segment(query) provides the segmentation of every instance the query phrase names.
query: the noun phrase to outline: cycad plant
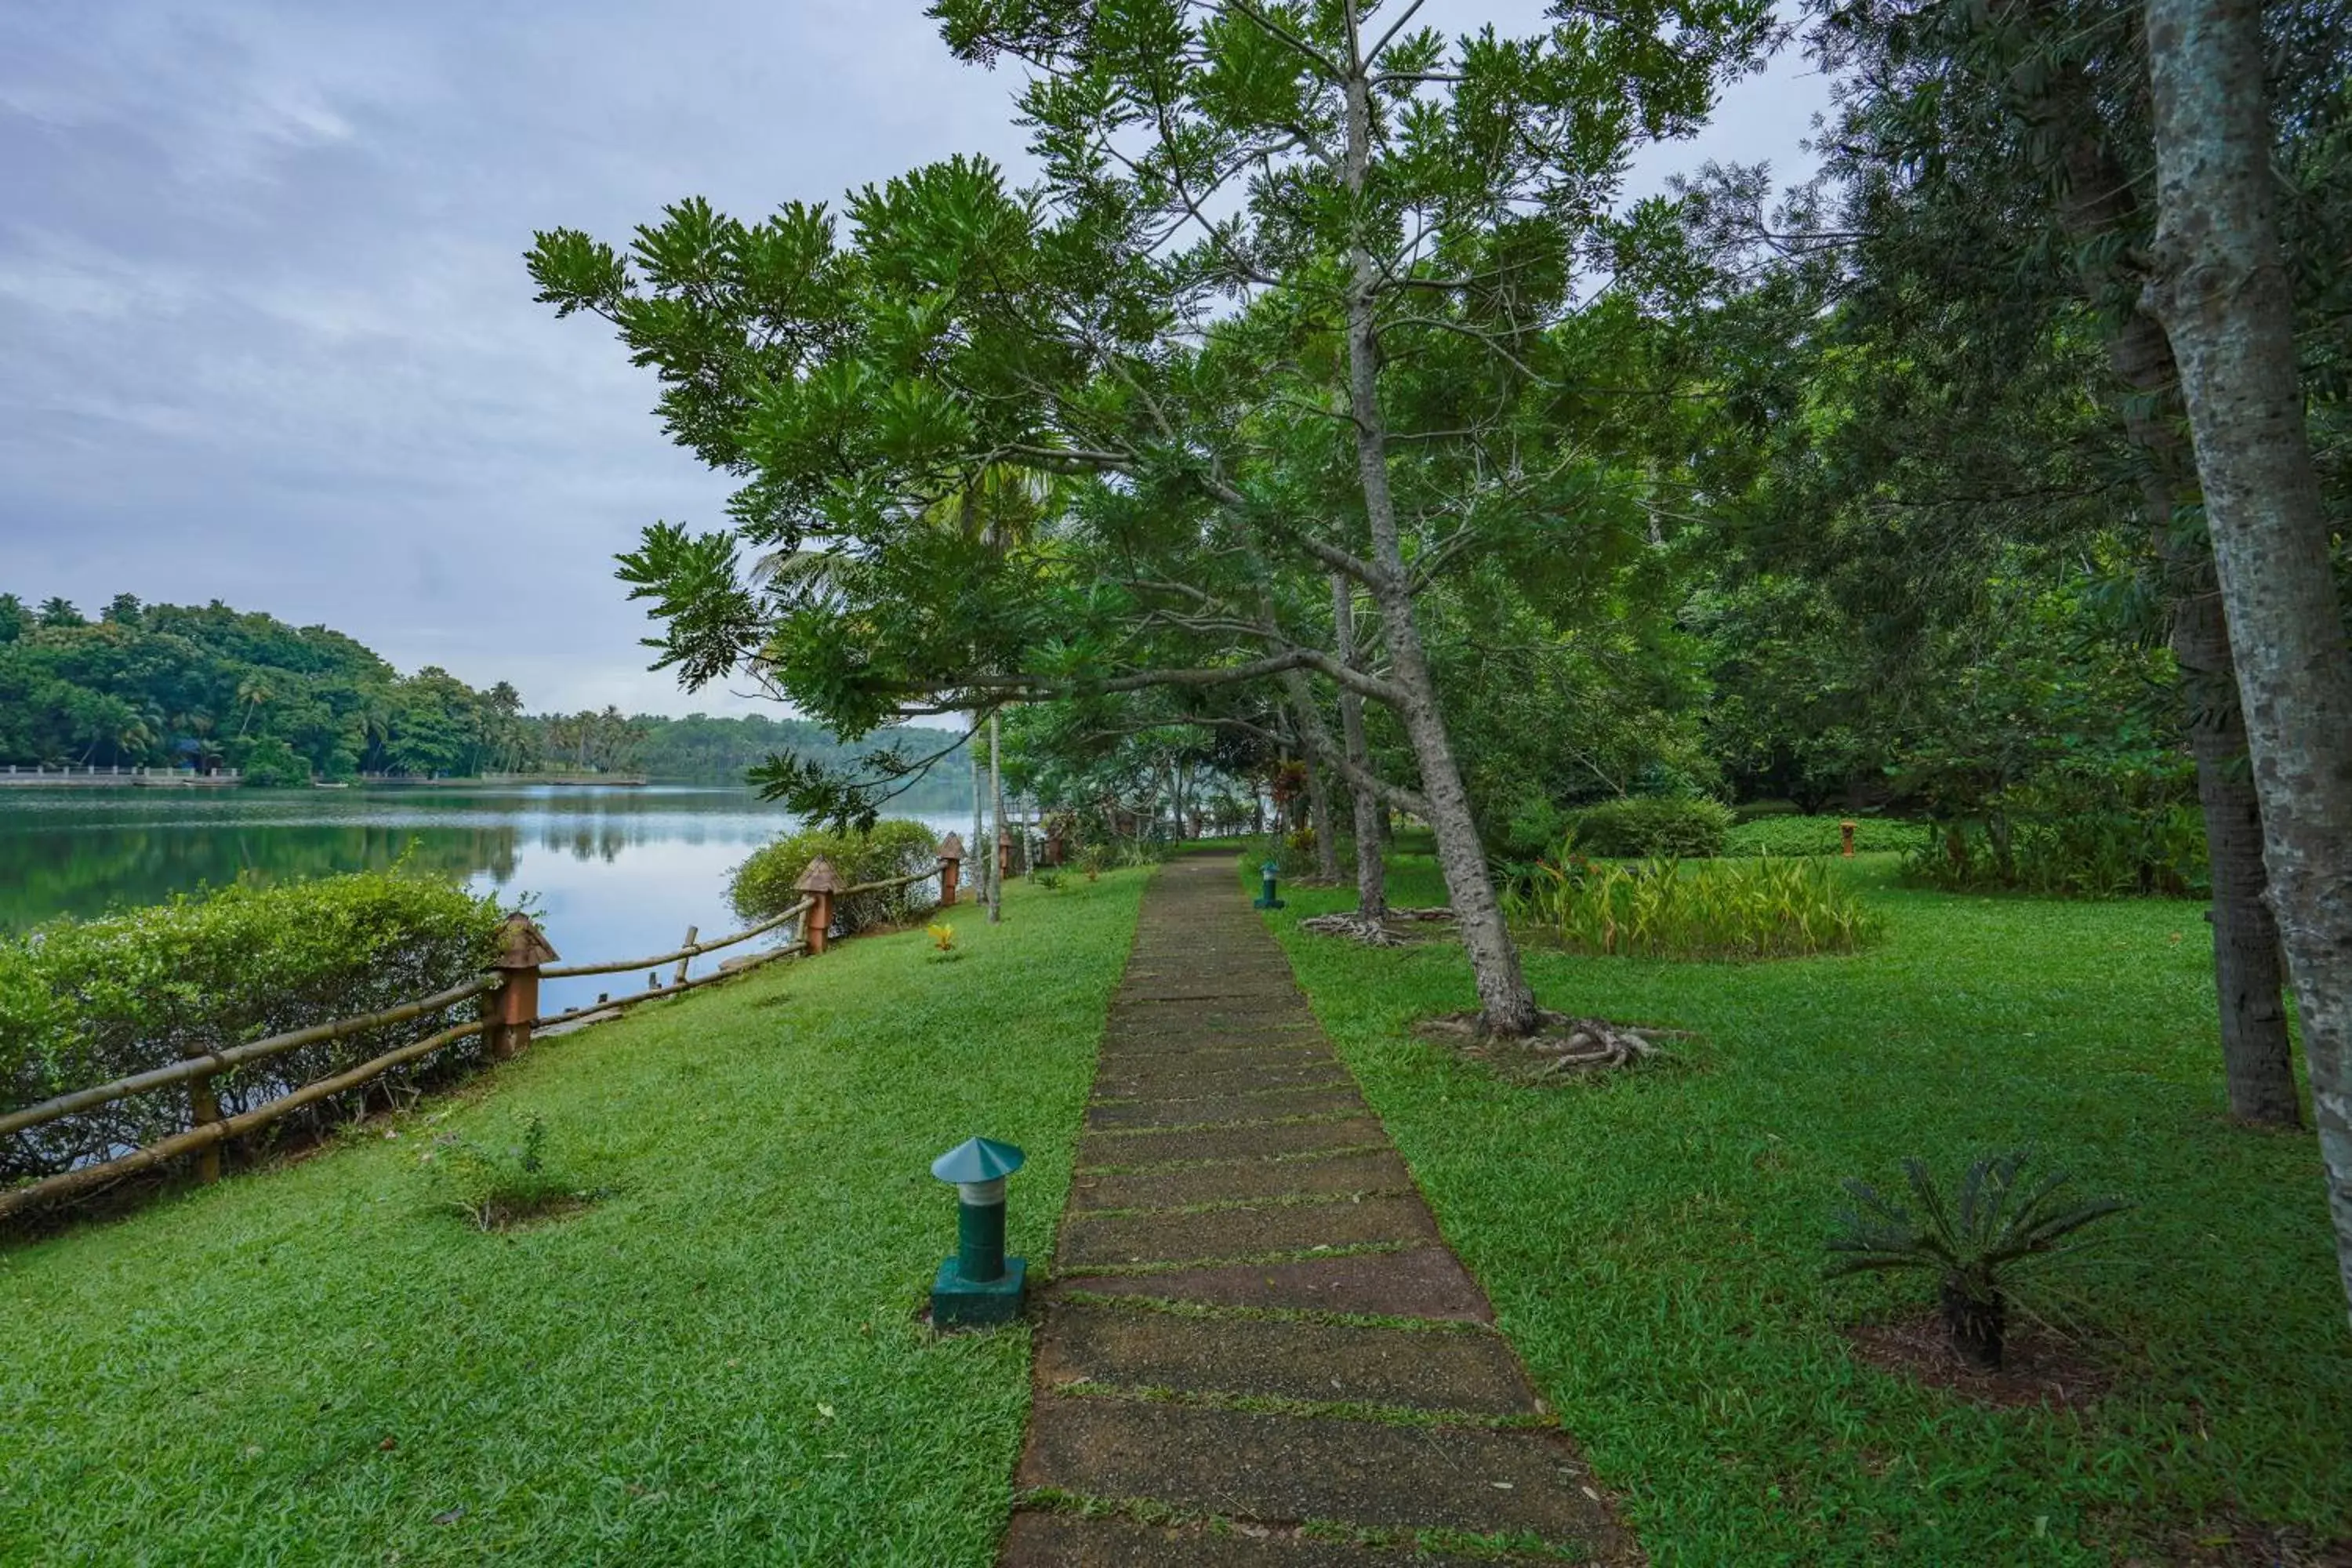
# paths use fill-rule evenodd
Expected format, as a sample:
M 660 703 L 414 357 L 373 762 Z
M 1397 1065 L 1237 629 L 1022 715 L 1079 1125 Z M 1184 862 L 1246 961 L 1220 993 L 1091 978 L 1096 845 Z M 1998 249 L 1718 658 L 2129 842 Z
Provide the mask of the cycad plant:
M 2080 1248 L 2085 1243 L 2065 1239 L 2132 1205 L 2118 1196 L 2068 1206 L 2061 1197 L 2072 1176 L 2063 1170 L 2035 1178 L 2022 1175 L 2031 1152 L 2017 1151 L 1975 1161 L 1949 1204 L 1922 1160 L 1905 1160 L 1904 1167 L 1918 1212 L 1856 1179 L 1845 1184 L 1855 1206 L 1838 1215 L 1839 1230 L 1826 1244 L 1834 1256 L 1823 1272 L 1831 1279 L 1868 1271 L 1916 1270 L 1938 1275 L 1941 1308 L 1952 1347 L 1967 1365 L 1984 1372 L 2001 1366 L 2007 1308 L 2006 1282 L 2019 1268 Z

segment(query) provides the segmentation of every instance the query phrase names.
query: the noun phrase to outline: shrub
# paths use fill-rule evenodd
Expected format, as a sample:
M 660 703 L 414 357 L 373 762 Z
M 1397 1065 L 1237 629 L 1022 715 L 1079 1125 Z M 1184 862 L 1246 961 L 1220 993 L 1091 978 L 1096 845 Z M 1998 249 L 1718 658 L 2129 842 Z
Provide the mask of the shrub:
M 2020 1268 L 2081 1248 L 2084 1243 L 2060 1244 L 2087 1226 L 2131 1206 L 2116 1196 L 2063 1208 L 2056 1200 L 2072 1178 L 2062 1170 L 2034 1182 L 2021 1178 L 2031 1154 L 2021 1151 L 1974 1162 L 1962 1182 L 1956 1205 L 1948 1205 L 1922 1161 L 1906 1160 L 1906 1177 L 1920 1209 L 1917 1214 L 1859 1180 L 1845 1184 L 1856 1205 L 1838 1215 L 1839 1228 L 1826 1245 L 1833 1256 L 1824 1276 L 1832 1279 L 1866 1271 L 1923 1271 L 1937 1276 L 1941 1309 L 1953 1348 L 1969 1366 L 1994 1371 L 2001 1365 L 2009 1281 Z
M 1977 817 L 1940 822 L 1911 847 L 1902 873 L 1907 882 L 1948 890 L 2011 889 L 2050 896 L 2099 898 L 2146 896 L 2195 898 L 2210 897 L 2210 878 L 2201 816 L 2194 806 L 2177 805 L 2142 810 L 2099 809 L 2042 814 L 2020 813 L 1996 807 Z
M 585 1189 L 550 1151 L 550 1124 L 535 1112 L 522 1122 L 517 1142 L 490 1146 L 453 1135 L 442 1137 L 425 1155 L 443 1202 L 483 1231 L 501 1230 L 537 1218 L 583 1206 L 601 1194 Z
M 937 868 L 937 837 L 927 826 L 912 821 L 885 820 L 865 833 L 839 834 L 812 829 L 787 836 L 757 850 L 732 871 L 729 895 L 734 910 L 748 922 L 776 916 L 803 900 L 795 885 L 812 860 L 821 855 L 827 858 L 847 886 L 890 879 Z M 835 900 L 834 934 L 847 935 L 885 924 L 904 924 L 936 903 L 936 888 L 919 881 L 894 890 L 853 895 Z
M 1804 816 L 1803 808 L 1795 801 L 1785 799 L 1763 799 L 1738 804 L 1732 808 L 1736 822 L 1742 825 L 1769 817 Z
M 1489 850 L 1507 865 L 1528 866 L 1558 850 L 1573 830 L 1574 812 L 1540 795 L 1530 795 L 1516 805 L 1490 835 Z
M 1931 832 L 1927 825 L 1869 817 L 1842 818 L 1828 816 L 1772 816 L 1741 823 L 1729 832 L 1723 853 L 1734 856 L 1771 855 L 1788 857 L 1831 856 L 1843 854 L 1842 822 L 1854 821 L 1857 853 L 1900 852 L 1916 849 Z
M 1150 837 L 1130 837 L 1118 840 L 1113 848 L 1116 866 L 1129 868 L 1156 866 L 1168 858 L 1168 847 L 1161 840 Z
M 58 921 L 0 943 L 0 1103 L 13 1109 L 233 1045 L 394 1005 L 465 983 L 492 957 L 499 911 L 492 900 L 398 868 L 265 887 L 241 884 L 100 920 Z M 35 1178 L 188 1129 L 187 1091 L 175 1085 L 16 1134 L 0 1145 L 0 1183 Z M 232 1115 L 474 1016 L 470 1002 L 445 1014 L 305 1047 L 221 1074 L 214 1081 L 223 1113 Z M 394 1076 L 417 1075 L 478 1058 L 479 1041 L 467 1040 Z M 337 1117 L 335 1106 L 322 1101 L 275 1125 L 284 1130 L 319 1129 Z
M 247 785 L 261 787 L 299 787 L 311 783 L 311 771 L 307 762 L 296 754 L 282 738 L 266 737 L 253 746 L 240 769 L 240 777 Z
M 1586 855 L 1626 858 L 1696 858 L 1720 855 L 1733 823 L 1731 811 L 1711 798 L 1685 796 L 1631 796 L 1587 807 L 1574 814 L 1571 824 L 1577 850 Z
M 1572 950 L 1607 955 L 1686 959 L 1781 957 L 1855 951 L 1877 938 L 1880 927 L 1853 893 L 1820 862 L 1762 858 L 1696 867 L 1657 858 L 1630 865 L 1570 858 L 1566 865 L 1542 864 L 1506 898 L 1511 918 L 1538 925 Z

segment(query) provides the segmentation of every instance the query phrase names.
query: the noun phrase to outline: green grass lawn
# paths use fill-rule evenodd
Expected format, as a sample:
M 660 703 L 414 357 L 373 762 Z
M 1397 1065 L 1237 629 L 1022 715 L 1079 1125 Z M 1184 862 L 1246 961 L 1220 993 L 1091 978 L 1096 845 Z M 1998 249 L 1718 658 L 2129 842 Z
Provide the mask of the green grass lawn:
M 940 1340 L 917 1322 L 937 1260 L 953 1247 L 953 1194 L 928 1176 L 930 1157 L 976 1131 L 1024 1145 L 1031 1161 L 1012 1189 L 1013 1249 L 1047 1257 L 1108 999 L 1126 958 L 1143 874 L 1126 870 L 1051 892 L 1013 883 L 999 929 L 969 905 L 952 914 L 960 961 L 930 963 L 921 932 L 867 939 L 561 1040 L 306 1162 L 168 1198 L 127 1219 L 0 1253 L 0 1562 L 50 1563 L 986 1563 L 1003 1528 L 1028 1401 L 1026 1331 Z M 527 1113 L 546 1118 L 559 1155 L 610 1196 L 581 1215 L 506 1235 L 483 1235 L 440 1209 L 421 1155 L 447 1131 L 506 1142 Z
M 1697 1030 L 1681 1065 L 1595 1084 L 1517 1089 L 1405 1032 L 1413 1016 L 1474 1005 L 1467 967 L 1450 945 L 1392 953 L 1298 934 L 1298 919 L 1352 903 L 1349 891 L 1300 889 L 1271 917 L 1319 1013 L 1424 1186 L 1448 1237 L 1488 1289 L 1505 1329 L 1660 1563 L 2114 1563 L 2161 1542 L 2215 1535 L 2229 1514 L 2326 1535 L 2352 1533 L 2352 1345 L 2331 1253 L 2314 1137 L 2249 1132 L 2224 1121 L 2207 928 L 2197 904 L 1963 898 L 1895 888 L 1893 856 L 1855 862 L 1890 939 L 1863 956 L 1719 965 L 1528 953 L 1528 969 L 1548 1007 Z M 2116 1381 L 2084 1414 L 1986 1408 L 1856 1362 L 1839 1327 L 1927 1302 L 1923 1282 L 1821 1281 L 1822 1244 L 1846 1176 L 1899 1184 L 1898 1160 L 1916 1153 L 1955 1175 L 1972 1156 L 2030 1143 L 2075 1172 L 2085 1195 L 2117 1189 L 2141 1201 L 2095 1257 L 2064 1262 L 2029 1303 L 2071 1327 Z M 1391 894 L 1401 905 L 1444 901 L 1428 859 L 1406 857 Z

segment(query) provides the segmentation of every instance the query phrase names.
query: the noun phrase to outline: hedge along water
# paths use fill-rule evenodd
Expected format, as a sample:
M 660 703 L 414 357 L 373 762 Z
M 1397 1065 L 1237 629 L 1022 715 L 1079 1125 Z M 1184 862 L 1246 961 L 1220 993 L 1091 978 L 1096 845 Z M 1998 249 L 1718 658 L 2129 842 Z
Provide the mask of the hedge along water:
M 144 1076 L 214 1051 L 359 1016 L 407 1011 L 404 1004 L 466 988 L 488 965 L 499 914 L 495 903 L 436 877 L 374 872 L 270 888 L 243 886 L 87 922 L 63 921 L 0 943 L 0 1110 L 27 1106 L 94 1086 Z M 229 1120 L 430 1034 L 473 1021 L 478 1009 L 469 991 L 435 1007 L 236 1063 L 226 1071 L 88 1107 L 0 1141 L 0 1185 L 58 1173 L 186 1131 L 202 1112 Z M 321 1101 L 277 1122 L 289 1133 L 315 1132 L 334 1120 L 333 1107 Z M 478 1041 L 464 1039 L 433 1060 L 432 1070 L 461 1069 L 480 1051 Z
M 528 785 L 417 785 L 342 790 L 104 791 L 0 790 L 0 932 L 167 901 L 173 893 L 250 878 L 274 883 L 386 868 L 402 858 L 512 906 L 527 898 L 565 953 L 598 958 L 676 949 L 691 924 L 708 933 L 730 924 L 726 901 L 730 871 L 751 853 L 800 826 L 789 813 L 741 787 L 659 784 L 637 788 Z M 548 981 L 545 1000 L 550 1011 L 582 1005 L 617 983 L 593 978 Z M 942 832 L 954 818 L 922 818 Z
M 490 942 L 470 942 L 475 953 L 487 947 L 492 971 L 437 994 L 360 1016 L 312 1023 L 234 1046 L 216 1042 L 171 1061 L 13 1108 L 0 1101 L 0 1127 L 31 1160 L 43 1142 L 69 1144 L 82 1118 L 183 1083 L 188 1091 L 179 1131 L 69 1155 L 47 1173 L 32 1168 L 0 1187 L 0 1220 L 81 1194 L 125 1176 L 193 1154 L 204 1181 L 218 1177 L 218 1149 L 230 1139 L 279 1128 L 288 1119 L 350 1091 L 373 1089 L 398 1068 L 446 1071 L 456 1059 L 450 1048 L 473 1040 L 498 1060 L 526 1047 L 533 1028 L 606 1012 L 604 1001 L 562 1015 L 535 1016 L 541 977 L 593 976 L 648 968 L 648 989 L 614 999 L 611 1010 L 726 980 L 728 968 L 689 980 L 690 960 L 793 925 L 790 941 L 734 961 L 753 967 L 795 954 L 822 954 L 836 898 L 885 900 L 894 908 L 946 884 L 945 863 L 934 856 L 927 868 L 850 886 L 819 860 L 803 879 L 810 896 L 741 931 L 698 943 L 690 930 L 684 948 L 647 957 L 564 965 L 528 915 L 519 911 L 501 918 Z M 477 1016 L 271 1095 L 241 1111 L 224 1109 L 217 1090 L 223 1077 L 283 1060 L 300 1049 L 360 1039 L 455 1008 Z M 45 986 L 43 969 L 72 955 L 47 931 L 17 944 L 11 962 L 26 1021 L 47 1032 L 47 1047 L 68 1043 L 76 1023 L 60 1013 L 74 976 L 61 968 Z M 463 899 L 463 895 L 415 878 L 388 877 L 375 889 Z M 211 913 L 201 900 L 175 904 L 174 914 Z M 261 896 L 249 887 L 218 901 L 225 906 Z M 469 901 L 476 917 L 497 917 L 494 902 Z M 675 979 L 664 986 L 656 967 L 676 962 Z M 282 902 L 312 889 L 289 888 L 273 895 Z M 26 1063 L 60 1052 L 20 1053 Z M 347 878 L 342 891 L 372 879 Z

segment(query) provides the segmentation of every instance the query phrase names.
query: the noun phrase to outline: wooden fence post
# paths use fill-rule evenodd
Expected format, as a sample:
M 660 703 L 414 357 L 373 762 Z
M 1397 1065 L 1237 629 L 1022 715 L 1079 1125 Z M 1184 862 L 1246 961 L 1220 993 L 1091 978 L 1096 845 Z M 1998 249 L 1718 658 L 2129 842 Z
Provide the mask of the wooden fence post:
M 795 885 L 795 890 L 807 895 L 813 905 L 804 919 L 803 928 L 810 957 L 820 956 L 824 952 L 834 913 L 834 897 L 845 886 L 827 858 L 821 856 L 814 858 Z
M 212 1074 L 205 1074 L 189 1079 L 190 1124 L 192 1129 L 220 1121 L 220 1110 Z M 200 1183 L 208 1184 L 219 1181 L 221 1173 L 221 1143 L 216 1141 L 199 1151 L 195 1157 L 196 1178 Z
M 673 977 L 673 985 L 683 984 L 687 978 L 691 959 L 690 955 L 678 960 Z M 698 925 L 689 924 L 682 946 L 690 949 L 696 944 L 698 935 Z
M 1843 858 L 1853 858 L 1856 853 L 1855 845 L 1856 823 L 1852 820 L 1843 820 L 1841 826 Z
M 519 1055 L 530 1044 L 532 1024 L 539 1013 L 540 968 L 560 957 L 535 923 L 525 914 L 518 910 L 508 917 L 501 930 L 501 951 L 492 966 L 501 973 L 501 986 L 488 998 L 488 1026 L 484 1036 L 488 1058 L 499 1061 Z
M 951 908 L 958 902 L 960 889 L 960 863 L 965 857 L 965 848 L 959 834 L 951 831 L 940 841 L 937 850 L 940 880 L 940 908 Z

